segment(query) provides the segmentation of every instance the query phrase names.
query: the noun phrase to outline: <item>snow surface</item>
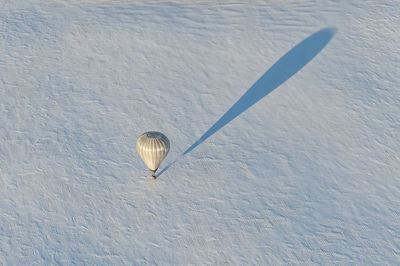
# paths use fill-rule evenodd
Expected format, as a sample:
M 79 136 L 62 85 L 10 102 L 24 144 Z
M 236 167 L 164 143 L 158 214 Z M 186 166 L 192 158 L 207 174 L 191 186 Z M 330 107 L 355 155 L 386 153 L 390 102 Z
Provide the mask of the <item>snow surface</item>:
M 108 265 L 152 264 L 165 265 L 317 264 L 400 265 L 400 11 L 400 1 L 249 1 L 245 4 L 235 1 L 17 1 L 1 0 L 0 8 L 0 265 L 43 265 L 47 264 Z M 293 75 L 281 74 L 288 79 L 256 103 L 250 96 L 247 108 L 216 130 L 211 127 L 267 71 L 293 48 L 320 30 L 328 30 L 332 36 L 310 62 Z M 170 138 L 171 150 L 163 165 L 164 170 L 155 182 L 135 151 L 136 137 L 148 130 L 161 131 Z M 210 128 L 212 135 L 182 156 Z M 302 64 L 300 54 L 285 63 Z M 271 75 L 269 83 L 279 78 Z

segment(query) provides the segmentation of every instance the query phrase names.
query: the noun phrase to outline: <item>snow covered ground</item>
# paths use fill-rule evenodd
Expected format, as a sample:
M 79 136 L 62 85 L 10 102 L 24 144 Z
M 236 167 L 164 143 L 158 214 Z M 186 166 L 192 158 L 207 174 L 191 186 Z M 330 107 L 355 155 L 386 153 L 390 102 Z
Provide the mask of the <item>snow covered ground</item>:
M 235 1 L 17 1 L 1 0 L 0 9 L 0 265 L 42 265 L 47 264 L 126 265 L 133 264 L 184 265 L 299 264 L 400 265 L 400 1 L 249 1 L 245 4 Z M 135 151 L 136 137 L 148 130 L 161 131 L 169 137 L 172 149 L 161 168 L 161 174 L 155 182 Z M 272 91 L 257 102 L 251 94 L 235 113 L 230 113 L 218 129 L 211 127 L 269 70 L 273 71 L 260 84 Z M 184 156 L 181 155 L 210 129 L 212 134 Z M 295 47 L 299 47 L 316 55 L 306 66 L 303 55 Z M 287 60 L 279 66 L 293 67 L 296 73 L 272 67 L 285 55 Z M 316 39 L 311 36 L 321 30 L 329 35 Z

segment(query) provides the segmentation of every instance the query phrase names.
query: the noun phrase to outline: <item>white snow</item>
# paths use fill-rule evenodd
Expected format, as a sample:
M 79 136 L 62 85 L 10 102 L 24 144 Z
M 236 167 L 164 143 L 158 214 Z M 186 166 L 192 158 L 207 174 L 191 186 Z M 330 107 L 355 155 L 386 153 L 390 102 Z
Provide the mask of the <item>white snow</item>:
M 245 4 L 235 1 L 66 1 L 2 0 L 0 8 L 0 265 L 146 265 L 244 265 L 306 264 L 387 265 L 400 264 L 400 14 L 400 1 L 249 1 Z M 204 134 L 254 83 L 283 56 L 305 39 L 324 28 L 336 28 L 336 32 L 324 48 L 305 66 L 285 82 L 182 157 L 182 153 Z M 135 151 L 136 137 L 150 129 L 162 132 L 171 140 L 171 151 L 161 168 L 171 165 L 155 182 Z

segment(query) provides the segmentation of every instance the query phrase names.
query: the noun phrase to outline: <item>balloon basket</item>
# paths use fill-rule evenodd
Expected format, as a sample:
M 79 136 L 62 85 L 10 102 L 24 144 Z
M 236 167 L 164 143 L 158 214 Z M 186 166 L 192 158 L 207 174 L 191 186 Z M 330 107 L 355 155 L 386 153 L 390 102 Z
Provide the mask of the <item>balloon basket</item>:
M 152 179 L 155 180 L 157 178 L 155 174 L 158 169 L 158 168 L 155 170 L 150 170 L 150 171 L 152 175 Z

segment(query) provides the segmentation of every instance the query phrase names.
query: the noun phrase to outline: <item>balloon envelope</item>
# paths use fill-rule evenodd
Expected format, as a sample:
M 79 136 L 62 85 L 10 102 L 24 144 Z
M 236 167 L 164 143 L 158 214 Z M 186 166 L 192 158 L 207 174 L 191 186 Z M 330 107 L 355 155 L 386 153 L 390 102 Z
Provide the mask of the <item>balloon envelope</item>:
M 163 134 L 159 132 L 153 131 L 149 131 L 151 132 L 146 132 L 139 136 L 136 143 L 136 148 L 139 155 L 150 170 L 156 171 L 161 163 L 167 155 L 169 151 L 170 147 L 170 143 L 167 137 Z

